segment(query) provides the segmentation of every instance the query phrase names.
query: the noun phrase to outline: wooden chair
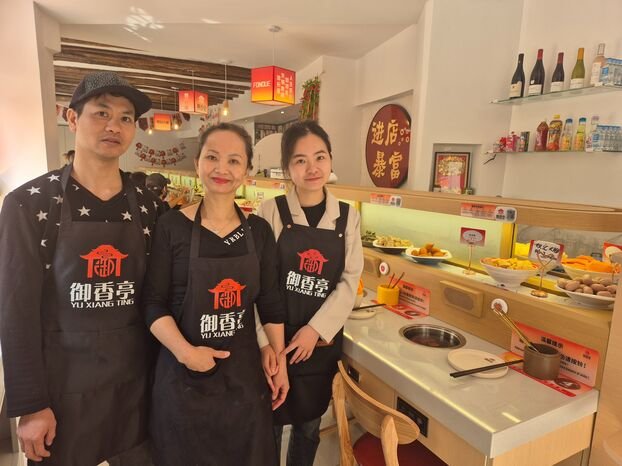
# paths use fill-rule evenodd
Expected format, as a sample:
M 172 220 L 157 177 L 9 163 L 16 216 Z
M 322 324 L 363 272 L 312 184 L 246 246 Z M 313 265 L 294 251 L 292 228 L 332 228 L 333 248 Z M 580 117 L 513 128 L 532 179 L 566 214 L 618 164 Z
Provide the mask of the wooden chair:
M 375 400 L 361 390 L 351 379 L 344 368 L 343 363 L 338 362 L 339 371 L 335 376 L 333 382 L 333 403 L 339 436 L 340 450 L 340 466 L 353 466 L 357 464 L 364 466 L 403 466 L 442 466 L 446 464 L 420 443 L 416 441 L 420 431 L 416 423 L 405 415 Z M 366 432 L 352 447 L 346 411 L 346 400 L 356 420 Z

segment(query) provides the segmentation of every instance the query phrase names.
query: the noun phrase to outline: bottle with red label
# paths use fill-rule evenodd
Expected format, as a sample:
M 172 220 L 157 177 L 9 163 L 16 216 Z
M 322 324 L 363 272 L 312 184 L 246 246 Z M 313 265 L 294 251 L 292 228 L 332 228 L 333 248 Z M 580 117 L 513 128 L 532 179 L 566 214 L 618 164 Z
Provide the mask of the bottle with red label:
M 563 123 L 560 118 L 560 115 L 554 115 L 553 120 L 550 122 L 548 130 L 548 137 L 546 145 L 546 151 L 560 151 L 560 142 L 563 125 Z
M 546 146 L 548 138 L 548 124 L 545 118 L 538 126 L 536 132 L 534 151 L 546 151 Z

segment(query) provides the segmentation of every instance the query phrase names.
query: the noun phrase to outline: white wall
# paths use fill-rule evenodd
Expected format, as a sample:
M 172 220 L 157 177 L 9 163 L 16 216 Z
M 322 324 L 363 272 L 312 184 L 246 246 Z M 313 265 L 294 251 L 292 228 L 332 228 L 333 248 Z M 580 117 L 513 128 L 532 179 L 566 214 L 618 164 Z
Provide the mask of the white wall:
M 413 24 L 391 38 L 356 61 L 356 97 L 355 101 L 357 105 L 364 104 L 411 91 L 413 87 L 415 74 L 414 45 L 416 41 L 417 31 L 417 26 Z
M 622 2 L 615 0 L 593 0 L 587 3 L 577 0 L 567 0 L 562 7 L 556 2 L 544 2 L 536 0 L 525 0 L 518 51 L 525 53 L 525 73 L 528 80 L 535 60 L 537 49 L 543 47 L 547 85 L 554 69 L 558 52 L 565 52 L 564 65 L 567 87 L 575 60 L 578 47 L 585 47 L 585 62 L 587 74 L 595 57 L 598 43 L 606 43 L 605 56 L 622 57 L 622 36 L 619 31 L 622 18 Z M 622 185 L 617 179 L 617 174 L 622 173 L 622 154 L 545 154 L 509 155 L 501 156 L 506 157 L 503 196 L 545 200 L 553 200 L 622 207 Z M 542 119 L 551 120 L 554 113 L 559 113 L 563 119 L 572 117 L 576 128 L 579 116 L 587 116 L 588 126 L 592 115 L 599 114 L 602 123 L 622 124 L 622 92 L 612 92 L 605 94 L 544 101 L 512 108 L 510 129 L 514 131 L 531 131 L 532 146 L 536 128 Z M 514 63 L 505 69 L 507 82 L 513 71 Z
M 355 60 L 334 57 L 323 57 L 323 64 L 324 73 L 321 78 L 319 122 L 330 136 L 333 156 L 333 169 L 342 184 L 358 184 L 360 180 L 360 167 L 363 159 L 362 142 L 359 136 L 359 128 L 357 123 L 360 119 L 360 110 L 354 106 L 355 100 L 355 87 L 353 80 L 356 73 L 356 64 Z
M 3 45 L 0 49 L 0 62 L 6 64 L 0 68 L 0 164 L 0 199 L 9 191 L 48 170 L 48 152 L 51 160 L 57 160 L 57 145 L 52 134 L 54 130 L 45 127 L 51 123 L 48 115 L 52 115 L 52 127 L 55 128 L 54 116 L 55 112 L 53 87 L 54 75 L 50 57 L 56 46 L 54 39 L 54 30 L 58 31 L 58 25 L 44 14 L 30 1 L 2 1 L 0 5 L 0 41 Z M 45 27 L 45 31 L 37 29 Z
M 508 75 L 506 71 L 514 61 L 514 52 L 518 41 L 522 1 L 471 0 L 467 3 L 453 0 L 430 0 L 421 16 L 418 28 L 423 29 L 423 34 L 419 36 L 424 44 L 422 69 L 415 91 L 418 95 L 416 111 L 418 115 L 415 138 L 417 146 L 414 164 L 414 179 L 409 183 L 416 190 L 429 190 L 435 144 L 444 146 L 471 145 L 478 147 L 507 132 L 510 116 L 510 109 L 489 104 L 492 99 L 507 92 Z M 485 158 L 476 148 L 472 156 L 472 178 L 479 195 L 498 195 L 502 189 L 503 173 L 502 163 L 483 165 Z
M 280 133 L 274 133 L 263 138 L 257 142 L 254 148 L 254 168 L 253 173 L 259 170 L 274 168 L 280 168 L 281 165 L 280 160 L 280 153 L 282 134 Z

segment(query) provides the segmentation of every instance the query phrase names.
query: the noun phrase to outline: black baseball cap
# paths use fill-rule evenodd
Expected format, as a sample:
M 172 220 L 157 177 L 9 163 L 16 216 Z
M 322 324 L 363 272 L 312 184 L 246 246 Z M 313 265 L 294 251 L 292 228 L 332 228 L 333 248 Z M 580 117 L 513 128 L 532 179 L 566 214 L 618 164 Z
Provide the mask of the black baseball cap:
M 153 173 L 147 176 L 145 184 L 148 189 L 155 192 L 159 195 L 168 184 L 170 184 L 170 180 L 159 173 Z
M 126 97 L 133 105 L 135 109 L 135 117 L 137 118 L 148 111 L 152 105 L 151 99 L 145 94 L 131 85 L 117 74 L 113 72 L 106 71 L 93 73 L 86 75 L 75 89 L 69 107 L 73 109 L 80 103 L 89 99 L 93 96 L 107 93 Z

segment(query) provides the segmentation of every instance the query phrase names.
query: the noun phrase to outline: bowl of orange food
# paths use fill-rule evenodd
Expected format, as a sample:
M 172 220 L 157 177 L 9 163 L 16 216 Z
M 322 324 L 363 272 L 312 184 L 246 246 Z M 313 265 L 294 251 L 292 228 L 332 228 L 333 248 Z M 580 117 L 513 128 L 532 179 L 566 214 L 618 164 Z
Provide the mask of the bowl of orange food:
M 562 260 L 562 264 L 565 271 L 570 277 L 572 279 L 579 279 L 588 274 L 593 278 L 613 278 L 614 283 L 618 281 L 620 272 L 618 265 L 607 262 L 600 261 L 590 256 L 581 255 L 574 258 L 566 258 Z
M 488 274 L 492 278 L 502 287 L 511 289 L 518 288 L 520 285 L 538 272 L 538 267 L 528 260 L 524 260 L 513 258 L 506 259 L 498 258 L 485 258 L 480 261 Z

